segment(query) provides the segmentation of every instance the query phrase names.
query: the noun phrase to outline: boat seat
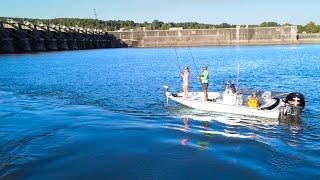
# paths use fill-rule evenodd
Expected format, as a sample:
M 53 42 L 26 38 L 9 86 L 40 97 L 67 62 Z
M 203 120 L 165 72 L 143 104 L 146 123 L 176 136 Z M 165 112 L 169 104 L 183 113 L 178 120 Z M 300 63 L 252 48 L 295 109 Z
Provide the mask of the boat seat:
M 280 103 L 280 99 L 278 98 L 272 98 L 274 99 L 270 99 L 269 102 L 268 102 L 261 107 L 260 109 L 263 110 L 271 110 L 278 106 Z

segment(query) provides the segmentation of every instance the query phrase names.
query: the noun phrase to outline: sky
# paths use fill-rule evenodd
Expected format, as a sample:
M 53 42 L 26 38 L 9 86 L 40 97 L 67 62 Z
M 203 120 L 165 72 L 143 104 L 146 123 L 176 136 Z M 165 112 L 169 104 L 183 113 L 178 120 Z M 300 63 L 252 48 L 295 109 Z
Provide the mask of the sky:
M 155 19 L 166 22 L 197 22 L 215 24 L 219 24 L 224 22 L 232 24 L 259 24 L 265 21 L 274 21 L 279 23 L 306 24 L 311 21 L 313 21 L 320 25 L 320 0 L 0 0 L 0 17 L 16 17 L 39 18 L 59 18 L 63 17 L 72 18 L 94 18 L 94 7 L 96 10 L 98 19 L 105 20 L 132 20 L 136 22 L 152 21 Z

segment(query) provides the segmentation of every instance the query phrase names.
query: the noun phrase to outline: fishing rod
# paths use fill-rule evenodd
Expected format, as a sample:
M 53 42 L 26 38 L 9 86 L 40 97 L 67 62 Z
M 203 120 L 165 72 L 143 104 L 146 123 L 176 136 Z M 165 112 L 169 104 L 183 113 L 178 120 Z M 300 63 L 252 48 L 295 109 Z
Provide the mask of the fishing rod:
M 198 76 L 200 75 L 199 71 L 195 62 L 194 57 L 190 49 L 190 46 L 188 46 L 188 49 L 193 61 L 193 63 L 196 69 Z
M 190 49 L 190 46 L 188 46 L 188 49 L 190 54 L 192 58 L 193 63 L 197 72 L 197 79 L 199 80 L 200 84 L 202 84 L 202 80 L 201 80 L 199 71 L 194 59 L 194 57 Z
M 181 66 L 180 65 L 178 56 L 177 51 L 175 45 L 174 47 L 175 53 L 178 66 L 179 70 L 179 73 L 183 72 L 181 70 Z
M 178 54 L 176 48 L 176 47 L 173 42 L 173 40 L 171 43 L 174 48 L 176 58 L 178 66 L 179 72 L 179 74 L 183 71 L 181 71 L 181 66 L 180 66 Z M 181 75 L 179 75 L 179 76 L 180 76 Z

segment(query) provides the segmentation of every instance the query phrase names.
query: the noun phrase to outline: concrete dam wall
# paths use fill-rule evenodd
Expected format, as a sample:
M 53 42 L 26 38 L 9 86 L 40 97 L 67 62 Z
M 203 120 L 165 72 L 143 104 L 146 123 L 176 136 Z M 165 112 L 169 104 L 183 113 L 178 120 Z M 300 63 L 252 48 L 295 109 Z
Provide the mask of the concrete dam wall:
M 185 46 L 206 46 L 229 45 L 247 45 L 282 44 L 293 44 L 298 43 L 297 38 L 297 26 L 287 26 L 285 27 L 271 27 L 239 28 L 241 27 L 233 28 L 209 29 L 193 29 L 171 30 L 136 31 L 112 32 L 108 32 L 112 34 L 123 41 L 129 46 L 134 47 L 162 47 Z
M 47 25 L 40 23 L 34 24 L 27 22 L 20 23 L 9 20 L 5 22 L 0 22 L 0 53 L 19 53 L 45 51 L 74 50 L 88 49 L 107 48 L 136 47 L 178 47 L 197 46 L 242 45 L 258 45 L 281 44 L 293 44 L 320 43 L 320 34 L 297 34 L 297 26 L 273 27 L 264 27 L 247 28 L 239 27 L 235 28 L 203 29 L 158 30 L 146 31 L 135 31 L 109 32 L 102 30 L 54 25 Z
M 302 44 L 320 44 L 320 33 L 299 33 L 297 36 L 298 42 Z
M 28 52 L 47 51 L 70 50 L 92 49 L 103 48 L 114 48 L 127 47 L 127 45 L 113 35 L 106 32 L 107 31 L 92 29 L 88 29 L 75 27 L 59 26 L 55 25 L 33 24 L 26 22 L 20 23 L 12 21 L 8 21 L 4 22 L 0 22 L 0 53 L 23 53 Z

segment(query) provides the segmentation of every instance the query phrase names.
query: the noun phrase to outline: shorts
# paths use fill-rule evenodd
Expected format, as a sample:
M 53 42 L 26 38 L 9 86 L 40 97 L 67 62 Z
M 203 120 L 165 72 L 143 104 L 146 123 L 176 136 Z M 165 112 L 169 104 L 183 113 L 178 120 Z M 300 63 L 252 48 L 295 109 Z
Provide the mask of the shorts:
M 189 83 L 183 83 L 183 88 L 188 88 L 189 87 Z
M 204 90 L 208 90 L 208 83 L 202 83 L 202 89 Z

